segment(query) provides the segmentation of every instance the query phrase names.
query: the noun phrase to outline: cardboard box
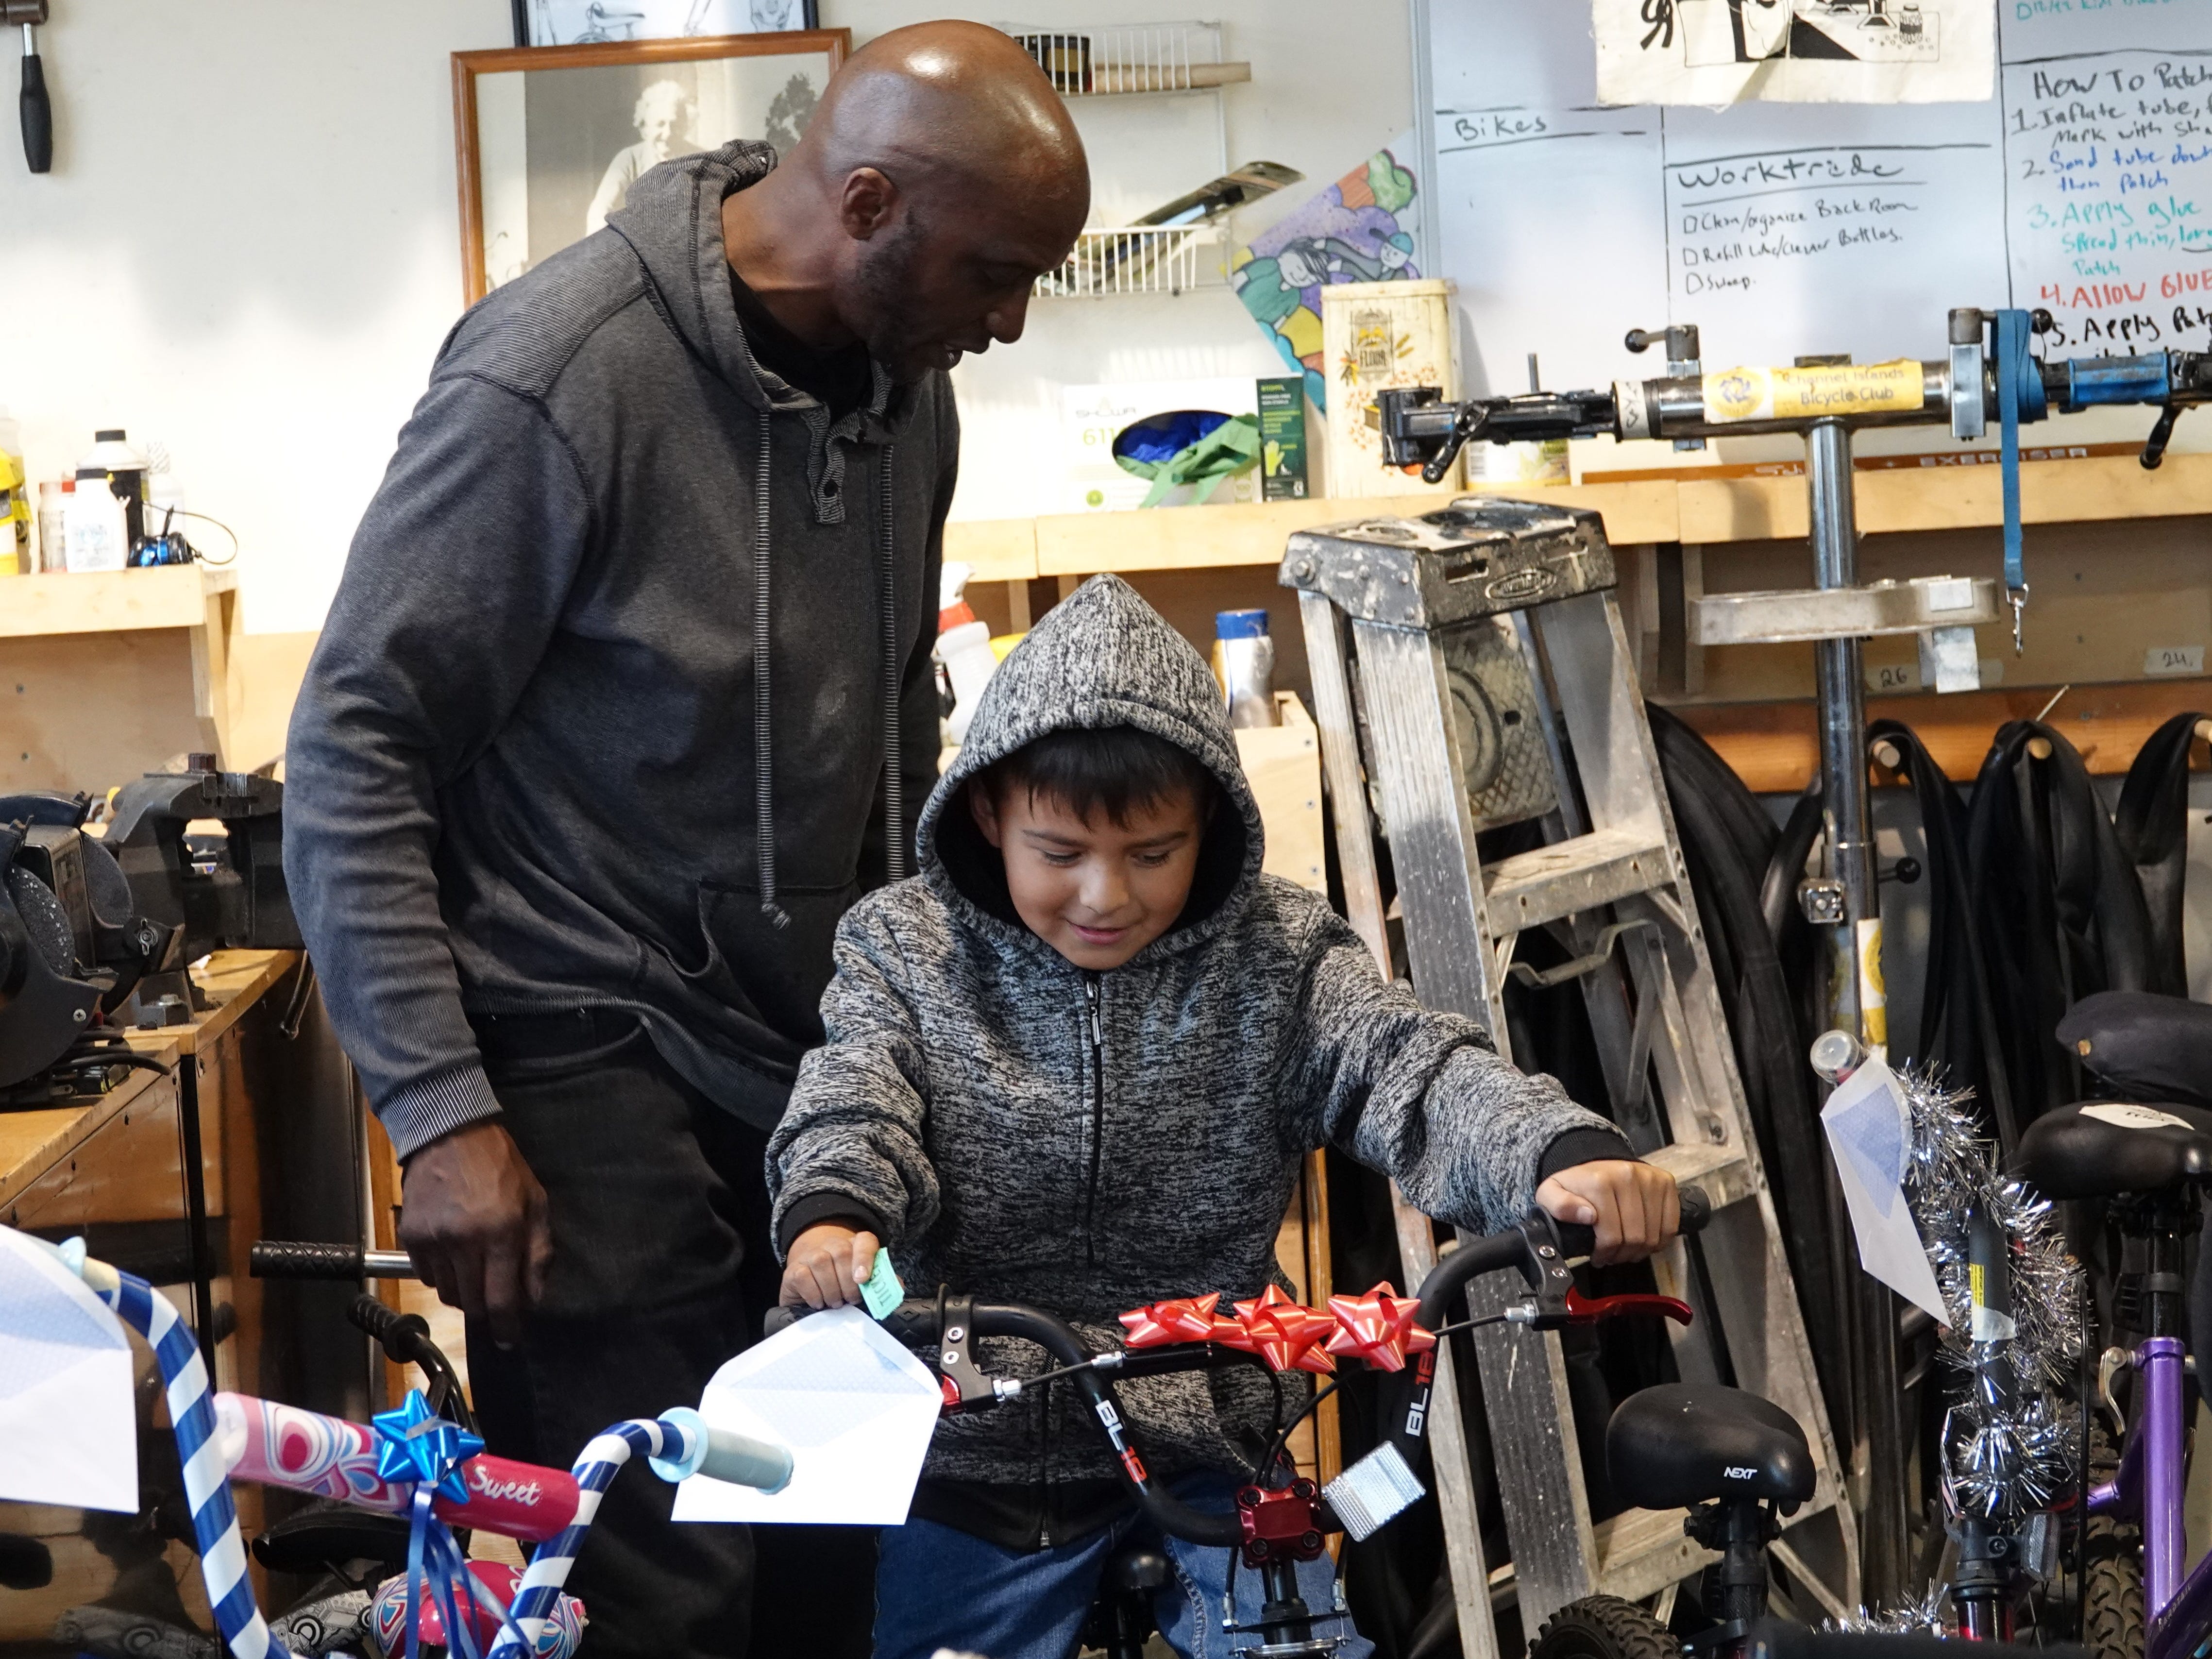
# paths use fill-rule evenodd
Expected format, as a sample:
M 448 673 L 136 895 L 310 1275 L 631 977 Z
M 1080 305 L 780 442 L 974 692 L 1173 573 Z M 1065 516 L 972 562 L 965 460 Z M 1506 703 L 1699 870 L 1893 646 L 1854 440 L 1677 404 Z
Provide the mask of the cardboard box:
M 1152 489 L 1152 480 L 1125 470 L 1115 459 L 1114 442 L 1127 428 L 1153 417 L 1185 410 L 1207 411 L 1231 416 L 1258 415 L 1257 388 L 1253 379 L 1218 378 L 1069 386 L 1062 390 L 1063 418 L 1068 455 L 1066 512 L 1117 510 L 1139 507 Z M 1259 499 L 1258 468 L 1219 481 L 1206 504 L 1249 503 Z M 1197 501 L 1198 488 L 1180 485 L 1159 506 L 1189 505 Z

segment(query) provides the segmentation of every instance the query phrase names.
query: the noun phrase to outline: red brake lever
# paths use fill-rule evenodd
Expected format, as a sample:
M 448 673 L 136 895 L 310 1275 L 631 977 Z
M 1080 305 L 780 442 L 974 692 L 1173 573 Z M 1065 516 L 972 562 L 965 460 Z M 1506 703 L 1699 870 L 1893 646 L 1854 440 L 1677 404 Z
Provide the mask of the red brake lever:
M 1662 1316 L 1686 1327 L 1693 1322 L 1693 1312 L 1688 1304 L 1676 1298 L 1656 1294 L 1626 1294 L 1593 1298 L 1585 1297 L 1571 1288 L 1566 1293 L 1567 1323 L 1586 1324 L 1612 1318 L 1640 1315 Z

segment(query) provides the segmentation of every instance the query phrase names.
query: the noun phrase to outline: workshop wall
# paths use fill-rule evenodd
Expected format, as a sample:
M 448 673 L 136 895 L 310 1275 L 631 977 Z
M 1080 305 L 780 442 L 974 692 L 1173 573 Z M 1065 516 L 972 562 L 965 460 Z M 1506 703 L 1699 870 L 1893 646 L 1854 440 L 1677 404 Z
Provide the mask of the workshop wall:
M 118 425 L 168 448 L 187 503 L 236 527 L 248 633 L 297 635 L 320 626 L 353 531 L 439 343 L 460 309 L 448 52 L 512 44 L 508 0 L 391 0 L 373 9 L 274 0 L 182 8 L 167 0 L 64 0 L 42 37 L 58 130 L 54 172 L 34 179 L 13 158 L 0 167 L 0 295 L 7 298 L 9 349 L 0 359 L 0 401 L 21 422 L 33 478 L 65 477 L 98 426 Z M 1277 373 L 1277 361 L 1226 289 L 1191 295 L 1040 303 L 1025 343 L 960 371 L 967 435 L 959 517 L 1011 516 L 1057 509 L 1060 385 L 1103 380 Z M 1278 200 L 1280 212 L 1403 131 L 1413 103 L 1405 11 L 1395 5 L 1352 16 L 1321 0 L 1231 0 L 1206 9 L 1224 22 L 1224 55 L 1252 62 L 1253 81 L 1223 94 L 1228 161 L 1266 157 L 1302 169 L 1313 183 Z M 1153 20 L 1158 0 L 1029 0 L 1024 15 L 1048 25 Z M 947 10 L 926 0 L 860 4 L 823 0 L 823 24 L 851 26 L 856 40 Z M 303 641 L 267 641 L 271 674 L 295 673 Z M 1164 197 L 1212 176 L 1210 150 L 1180 182 Z M 280 731 L 289 684 L 264 723 Z M 216 551 L 224 538 L 195 526 L 194 540 Z M 1094 158 L 1101 179 L 1114 177 L 1116 155 Z

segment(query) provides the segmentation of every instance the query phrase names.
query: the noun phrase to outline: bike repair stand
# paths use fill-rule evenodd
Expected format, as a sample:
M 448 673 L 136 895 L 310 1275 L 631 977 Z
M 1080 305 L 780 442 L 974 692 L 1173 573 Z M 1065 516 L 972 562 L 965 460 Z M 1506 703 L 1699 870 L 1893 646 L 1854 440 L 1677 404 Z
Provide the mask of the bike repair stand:
M 1424 1003 L 1475 1019 L 1511 1059 L 1502 988 L 1508 975 L 1540 987 L 1579 981 L 1620 1126 L 1639 1154 L 1710 1193 L 1717 1213 L 1696 1263 L 1680 1240 L 1654 1261 L 1662 1290 L 1696 1306 L 1698 1322 L 1673 1338 L 1684 1380 L 1714 1380 L 1723 1345 L 1737 1384 L 1773 1400 L 1808 1429 L 1819 1473 L 1815 1494 L 1775 1553 L 1828 1613 L 1839 1616 L 1859 1603 L 1858 1540 L 1614 594 L 1614 561 L 1595 513 L 1467 497 L 1418 520 L 1381 518 L 1291 536 L 1280 580 L 1299 592 L 1323 764 L 1331 793 L 1348 915 L 1388 975 L 1393 970 L 1372 842 L 1378 829 L 1391 846 L 1413 984 Z M 1641 1599 L 1681 1580 L 1712 1557 L 1684 1534 L 1685 1512 L 1633 1511 L 1594 1524 L 1576 1448 L 1563 1352 L 1550 1333 L 1534 1364 L 1529 1334 L 1495 1325 L 1474 1333 L 1523 1627 L 1530 1634 L 1564 1604 L 1596 1592 Z M 1439 1347 L 1431 1428 L 1438 1497 L 1464 1653 L 1494 1659 L 1498 1650 L 1468 1449 L 1446 1348 Z M 1404 1272 L 1417 1283 L 1437 1259 L 1432 1223 L 1393 1192 Z M 1484 867 L 1477 834 L 1504 824 L 1537 824 L 1541 844 Z M 1538 927 L 1557 937 L 1571 959 L 1542 972 L 1512 959 L 1522 933 Z M 1518 1288 L 1500 1276 L 1476 1281 L 1469 1303 L 1476 1316 L 1498 1313 Z

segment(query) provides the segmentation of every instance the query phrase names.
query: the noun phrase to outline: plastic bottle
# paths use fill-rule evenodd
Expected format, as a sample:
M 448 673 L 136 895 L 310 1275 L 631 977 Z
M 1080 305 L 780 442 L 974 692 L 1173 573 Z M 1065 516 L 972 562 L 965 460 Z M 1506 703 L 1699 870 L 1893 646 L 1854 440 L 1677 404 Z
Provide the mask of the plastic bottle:
M 125 503 L 113 494 L 106 472 L 94 466 L 79 470 L 76 489 L 69 495 L 64 521 L 64 564 L 68 572 L 81 574 L 121 570 L 126 567 L 130 547 Z
M 31 495 L 17 422 L 0 405 L 0 577 L 29 574 L 33 571 L 31 538 L 33 519 Z
M 66 510 L 75 488 L 73 479 L 46 480 L 39 484 L 38 538 L 33 568 L 36 572 L 61 572 L 66 569 L 65 550 Z
M 1271 689 L 1273 653 L 1268 613 L 1264 608 L 1218 611 L 1212 661 L 1215 677 L 1222 687 L 1233 727 L 1276 726 L 1280 721 Z
M 94 447 L 78 463 L 77 476 L 81 480 L 90 471 L 105 477 L 125 509 L 125 556 L 145 536 L 144 506 L 149 464 L 145 457 L 130 444 L 124 428 L 108 428 L 96 431 Z

